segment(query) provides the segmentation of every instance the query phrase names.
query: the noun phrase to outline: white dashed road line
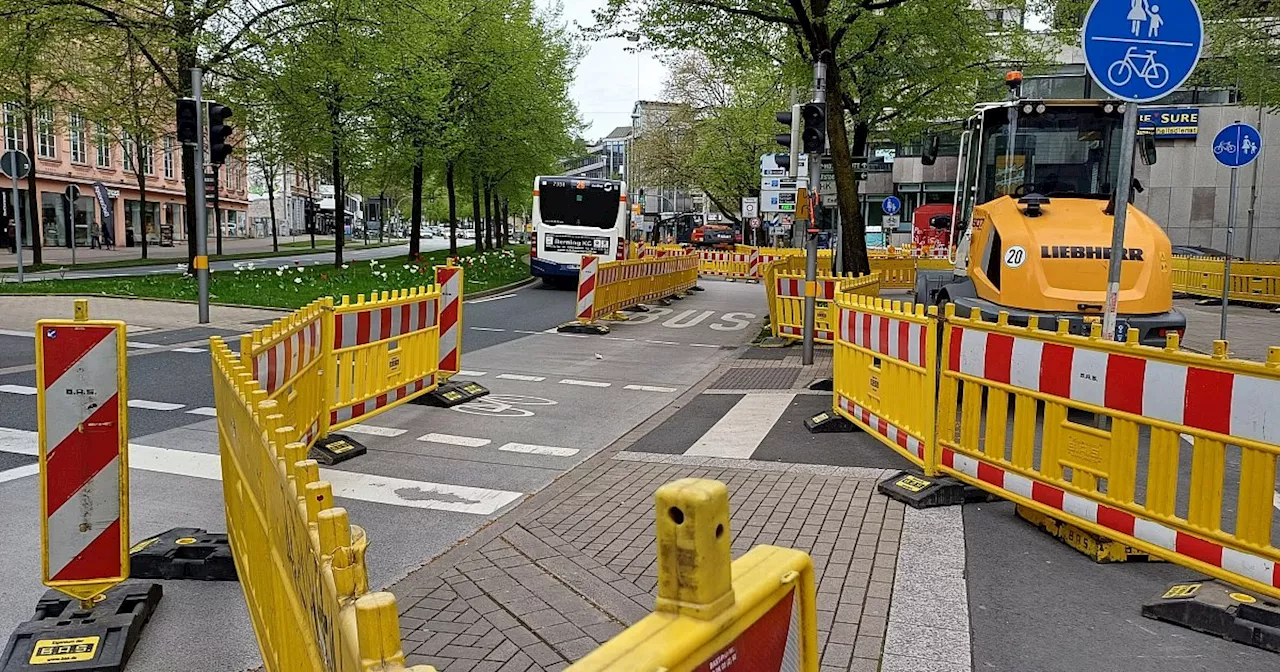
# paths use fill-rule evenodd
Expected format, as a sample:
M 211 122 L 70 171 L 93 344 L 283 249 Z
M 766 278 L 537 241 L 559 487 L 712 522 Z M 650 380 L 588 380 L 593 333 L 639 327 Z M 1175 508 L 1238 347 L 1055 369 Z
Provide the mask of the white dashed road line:
M 605 382 L 570 379 L 564 379 L 557 381 L 561 384 L 589 387 L 604 388 L 610 387 L 612 383 Z
M 31 338 L 34 338 L 34 332 L 5 329 L 0 329 L 0 335 Z
M 482 327 L 472 326 L 468 329 L 479 331 L 496 332 L 505 332 L 507 329 L 496 328 Z
M 166 346 L 155 344 L 142 342 L 128 341 L 127 346 L 132 348 L 141 349 L 156 349 L 165 347 Z
M 354 433 L 374 436 L 391 437 L 399 436 L 407 432 L 408 430 L 358 423 L 347 427 L 343 430 Z
M 212 417 L 216 417 L 216 409 L 212 407 L 196 407 L 198 408 L 189 409 L 185 412 L 189 414 Z
M 3 392 L 22 395 L 34 395 L 38 392 L 35 387 L 20 385 L 6 384 L 4 385 L 0 385 L 0 392 Z
M 429 433 L 416 439 L 419 441 L 466 447 L 482 447 L 491 443 L 491 439 L 485 439 L 473 437 L 436 433 Z
M 25 465 L 0 472 L 0 483 L 4 483 L 9 481 L 16 480 L 39 473 L 39 463 Z
M 498 448 L 500 451 L 524 453 L 530 454 L 560 456 L 565 457 L 576 455 L 579 451 L 578 449 L 519 443 L 507 443 Z
M 546 378 L 542 376 L 535 376 L 516 374 L 508 374 L 505 373 L 495 376 L 500 379 L 533 382 L 540 382 L 545 380 Z
M 617 341 L 632 342 L 637 339 L 625 337 L 607 336 L 600 337 L 605 340 L 612 340 Z
M 148 410 L 165 411 L 171 411 L 183 408 L 185 404 L 152 401 L 143 399 L 130 399 L 128 402 L 128 407 Z
M 181 348 L 175 348 L 172 352 L 186 353 L 190 353 L 195 354 L 208 352 L 206 351 L 208 350 L 200 348 L 183 347 Z
M 668 393 L 676 391 L 676 388 L 658 386 L 638 385 L 626 385 L 623 389 L 629 390 L 651 392 Z
M 478 377 L 487 375 L 487 372 L 474 371 L 468 370 L 461 370 L 455 375 L 461 376 Z

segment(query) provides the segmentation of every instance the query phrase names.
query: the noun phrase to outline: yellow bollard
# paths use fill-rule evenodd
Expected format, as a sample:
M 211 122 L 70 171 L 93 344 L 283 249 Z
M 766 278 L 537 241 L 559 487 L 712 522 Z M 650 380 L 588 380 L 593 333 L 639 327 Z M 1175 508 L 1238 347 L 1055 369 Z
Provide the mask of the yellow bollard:
M 705 620 L 715 616 L 734 603 L 731 570 L 728 494 L 724 484 L 714 480 L 686 478 L 661 486 L 656 492 L 658 587 L 657 610 L 693 616 Z

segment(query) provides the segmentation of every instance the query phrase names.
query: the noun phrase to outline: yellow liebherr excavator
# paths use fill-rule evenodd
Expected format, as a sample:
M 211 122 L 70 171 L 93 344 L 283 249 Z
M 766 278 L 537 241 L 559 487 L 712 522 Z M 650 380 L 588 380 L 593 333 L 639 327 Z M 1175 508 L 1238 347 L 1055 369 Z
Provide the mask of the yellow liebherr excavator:
M 956 303 L 958 312 L 967 316 L 975 306 L 990 321 L 1006 310 L 1011 323 L 1025 325 L 1031 316 L 1038 315 L 1040 328 L 1054 329 L 1059 318 L 1068 319 L 1072 333 L 1087 334 L 1093 322 L 1102 320 L 1111 247 L 1115 189 L 1120 161 L 1133 158 L 1120 156 L 1123 103 L 1105 100 L 1040 100 L 1014 96 L 1004 102 L 979 104 L 962 131 L 956 189 L 955 220 L 934 218 L 939 226 L 950 226 L 956 246 L 954 270 L 917 272 L 916 301 L 933 304 Z M 1166 334 L 1185 332 L 1185 317 L 1172 307 L 1171 245 L 1166 233 L 1146 214 L 1132 205 L 1128 208 L 1120 282 L 1118 336 L 1136 328 L 1141 343 L 1164 346 Z M 1146 135 L 1139 139 L 1139 154 L 1147 164 L 1155 161 L 1155 143 Z M 932 137 L 926 141 L 924 161 L 931 164 L 938 143 Z M 1010 90 L 1017 92 L 1022 77 L 1010 72 Z

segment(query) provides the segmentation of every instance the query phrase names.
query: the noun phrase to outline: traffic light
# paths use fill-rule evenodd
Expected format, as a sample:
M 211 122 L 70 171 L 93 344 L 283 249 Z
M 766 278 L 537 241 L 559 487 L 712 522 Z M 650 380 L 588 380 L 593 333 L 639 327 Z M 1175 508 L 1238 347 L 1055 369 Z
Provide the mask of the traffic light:
M 225 122 L 234 114 L 230 107 L 213 102 L 209 102 L 208 106 L 209 122 L 209 163 L 217 165 L 223 164 L 232 151 L 232 147 L 229 141 L 229 137 L 233 131 L 233 127 Z
M 177 138 L 180 143 L 187 144 L 194 144 L 200 141 L 200 128 L 198 116 L 198 107 L 196 101 L 190 98 L 179 98 L 177 102 Z
M 826 148 L 826 103 L 811 102 L 803 105 L 801 113 L 804 128 L 802 135 L 804 151 L 810 155 L 810 161 L 817 160 L 812 157 L 822 155 Z
M 801 105 L 796 104 L 788 111 L 783 111 L 776 114 L 776 120 L 789 128 L 789 133 L 780 133 L 776 135 L 777 143 L 788 149 L 788 154 L 775 154 L 775 164 L 780 168 L 786 170 L 789 177 L 796 178 L 799 165 L 799 159 L 801 139 Z

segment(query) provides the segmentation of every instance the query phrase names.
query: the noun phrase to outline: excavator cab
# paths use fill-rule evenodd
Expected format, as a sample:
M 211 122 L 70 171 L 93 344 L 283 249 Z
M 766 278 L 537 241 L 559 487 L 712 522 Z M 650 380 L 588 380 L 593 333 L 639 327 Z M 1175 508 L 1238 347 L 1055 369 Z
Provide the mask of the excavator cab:
M 1123 103 L 1101 100 L 1031 100 L 1018 98 L 976 106 L 962 133 L 951 240 L 957 241 L 954 270 L 917 273 L 917 299 L 939 304 L 953 302 L 963 315 L 978 307 L 984 318 L 994 320 L 1001 311 L 1007 312 L 1013 324 L 1025 324 L 1036 315 L 1042 328 L 1055 328 L 1058 319 L 1067 319 L 1073 332 L 1088 333 L 1092 323 L 1100 321 L 1105 300 L 1115 197 L 1121 157 Z M 1121 271 L 1120 330 L 1138 329 L 1141 342 L 1163 346 L 1166 334 L 1185 330 L 1185 318 L 1172 308 L 1170 243 L 1164 231 L 1143 212 L 1129 205 Z M 1139 139 L 1139 156 L 1146 162 L 1155 161 L 1155 143 L 1148 137 Z M 1128 188 L 1141 189 L 1136 180 Z

